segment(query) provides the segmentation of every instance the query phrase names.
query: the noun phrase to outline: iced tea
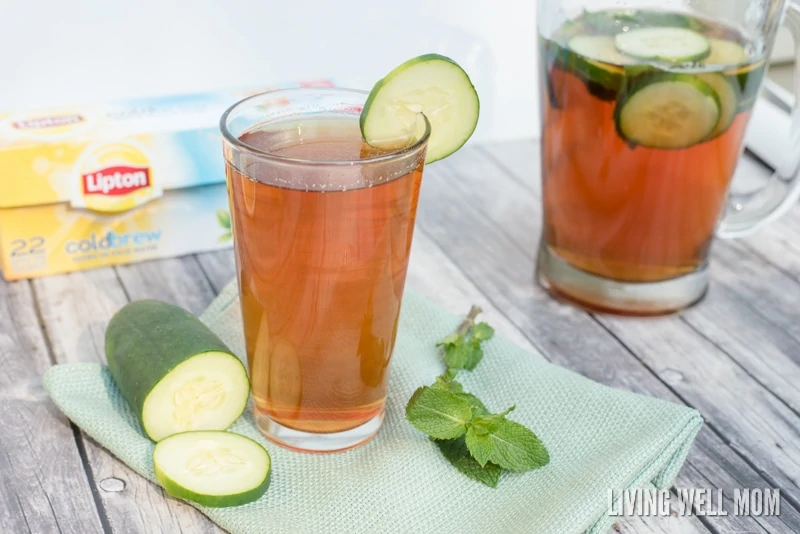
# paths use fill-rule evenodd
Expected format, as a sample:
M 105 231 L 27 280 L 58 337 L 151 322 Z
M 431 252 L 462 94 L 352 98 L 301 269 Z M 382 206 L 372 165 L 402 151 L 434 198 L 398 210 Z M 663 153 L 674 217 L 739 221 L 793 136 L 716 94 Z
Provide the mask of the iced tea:
M 241 135 L 240 142 L 270 155 L 267 160 L 243 160 L 227 166 L 246 344 L 257 418 L 262 415 L 286 428 L 308 433 L 337 433 L 353 429 L 381 416 L 387 392 L 388 368 L 396 336 L 423 168 L 424 150 L 410 153 L 393 163 L 391 153 L 370 147 L 362 141 L 357 117 L 313 115 L 264 124 Z
M 650 11 L 587 12 L 563 25 L 553 36 L 540 39 L 542 74 L 542 160 L 545 250 L 582 272 L 620 282 L 660 282 L 692 273 L 705 264 L 742 146 L 743 137 L 764 71 L 764 53 L 747 35 L 731 27 L 685 13 Z

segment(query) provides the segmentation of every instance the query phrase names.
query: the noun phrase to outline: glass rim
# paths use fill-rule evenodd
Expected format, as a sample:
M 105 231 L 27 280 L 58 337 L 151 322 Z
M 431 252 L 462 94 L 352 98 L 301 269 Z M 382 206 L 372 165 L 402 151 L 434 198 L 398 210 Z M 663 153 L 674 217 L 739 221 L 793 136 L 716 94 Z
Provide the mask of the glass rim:
M 228 127 L 228 118 L 236 109 L 252 100 L 276 93 L 303 93 L 317 91 L 335 93 L 346 93 L 367 96 L 370 92 L 354 89 L 331 87 L 300 87 L 296 88 L 267 90 L 240 100 L 229 107 L 220 118 L 220 130 L 225 141 L 240 150 L 265 159 L 287 164 L 310 166 L 350 166 L 354 164 L 371 164 L 392 161 L 417 151 L 428 142 L 431 134 L 431 124 L 425 115 L 421 114 L 425 123 L 425 133 L 411 145 L 377 156 L 366 158 L 339 160 L 318 160 L 285 156 L 257 148 L 241 140 L 231 133 Z M 301 117 L 306 114 L 298 113 L 296 117 Z

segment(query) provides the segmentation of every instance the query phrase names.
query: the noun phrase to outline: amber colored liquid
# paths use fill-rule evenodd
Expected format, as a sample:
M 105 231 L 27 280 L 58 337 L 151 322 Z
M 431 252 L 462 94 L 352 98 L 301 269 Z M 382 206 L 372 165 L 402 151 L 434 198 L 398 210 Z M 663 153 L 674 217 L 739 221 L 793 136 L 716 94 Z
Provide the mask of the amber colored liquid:
M 544 65 L 542 92 L 543 109 L 542 152 L 544 239 L 550 250 L 575 267 L 592 274 L 623 282 L 659 282 L 692 273 L 705 264 L 741 150 L 750 110 L 740 112 L 723 135 L 682 150 L 670 150 L 631 146 L 617 131 L 614 115 L 616 103 L 613 98 L 602 98 L 592 93 L 587 83 L 574 73 L 547 62 L 549 44 L 544 40 L 541 53 Z M 756 70 L 747 82 L 758 85 L 762 71 Z
M 335 183 L 324 183 L 325 173 L 302 167 L 278 170 L 263 166 L 253 168 L 247 176 L 229 166 L 228 171 L 246 343 L 256 410 L 286 427 L 307 432 L 330 433 L 356 428 L 382 412 L 387 392 L 388 368 L 395 340 L 410 250 L 422 173 L 422 163 L 405 175 L 369 184 L 369 173 L 358 164 L 341 171 Z M 357 119 L 314 119 L 286 129 L 278 147 L 274 135 L 260 130 L 248 133 L 240 138 L 250 145 L 293 158 L 319 160 L 358 160 L 379 154 L 361 141 Z M 282 176 L 281 186 L 255 181 Z

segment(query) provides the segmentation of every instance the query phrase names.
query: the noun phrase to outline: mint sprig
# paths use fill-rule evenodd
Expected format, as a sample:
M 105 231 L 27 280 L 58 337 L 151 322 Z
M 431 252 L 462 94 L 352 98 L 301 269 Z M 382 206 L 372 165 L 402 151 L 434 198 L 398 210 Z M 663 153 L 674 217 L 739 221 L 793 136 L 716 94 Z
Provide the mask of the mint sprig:
M 442 349 L 446 370 L 432 385 L 420 387 L 412 396 L 406 408 L 406 417 L 413 426 L 434 440 L 445 458 L 464 474 L 493 488 L 497 486 L 503 470 L 521 472 L 533 470 L 548 465 L 550 458 L 546 447 L 530 429 L 507 418 L 516 406 L 494 415 L 477 396 L 464 391 L 462 384 L 456 380 L 459 371 L 473 371 L 484 357 L 483 343 L 494 337 L 494 330 L 486 323 L 474 323 L 481 310 L 474 305 L 465 320 L 454 333 L 444 338 L 437 346 Z

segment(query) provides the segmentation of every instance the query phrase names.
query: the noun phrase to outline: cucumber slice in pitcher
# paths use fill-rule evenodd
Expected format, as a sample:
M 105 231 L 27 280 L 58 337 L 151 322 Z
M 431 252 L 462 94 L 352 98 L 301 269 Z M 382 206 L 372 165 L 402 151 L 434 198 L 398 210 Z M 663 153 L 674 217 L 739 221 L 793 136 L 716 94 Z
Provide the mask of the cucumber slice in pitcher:
M 569 49 L 596 65 L 599 62 L 612 66 L 622 66 L 634 63 L 634 59 L 620 52 L 617 48 L 613 37 L 605 35 L 580 35 L 571 39 L 568 44 Z M 598 68 L 604 68 L 602 65 Z
M 683 28 L 700 32 L 706 28 L 706 25 L 699 19 L 690 15 L 667 11 L 636 10 L 633 16 L 636 22 L 630 26 L 635 27 L 662 27 Z
M 244 436 L 222 431 L 193 431 L 173 435 L 159 442 L 154 449 L 153 456 L 156 478 L 169 495 L 210 507 L 229 507 L 250 503 L 260 498 L 266 491 L 269 485 L 271 465 L 271 459 L 266 449 L 256 442 Z
M 696 62 L 704 59 L 710 54 L 711 46 L 708 39 L 704 36 L 694 31 L 682 28 L 659 27 L 661 28 L 650 28 L 636 29 L 616 35 L 615 42 L 617 49 L 622 53 L 639 59 L 661 61 L 675 64 Z
M 738 102 L 738 112 L 747 111 L 752 109 L 759 95 L 767 63 L 764 59 L 741 68 L 722 73 L 730 78 L 739 93 Z
M 733 122 L 737 113 L 739 104 L 736 90 L 732 84 L 725 76 L 716 73 L 700 74 L 698 78 L 708 84 L 718 97 L 720 106 L 720 116 L 717 124 L 709 136 L 709 140 L 726 132 Z
M 714 131 L 720 121 L 721 111 L 720 99 L 709 84 L 695 76 L 680 74 L 661 74 L 642 78 L 629 87 L 616 106 L 615 117 L 618 131 L 623 138 L 633 145 L 659 149 L 678 149 L 687 148 L 706 140 Z
M 591 93 L 604 99 L 616 100 L 616 93 L 622 84 L 625 72 L 623 66 L 633 63 L 633 59 L 620 53 L 616 48 L 613 37 L 606 35 L 580 35 L 572 38 L 568 43 L 568 48 L 562 51 L 562 62 L 565 69 L 575 74 L 587 84 Z
M 592 12 L 586 11 L 578 20 L 582 21 L 586 30 L 596 34 L 614 35 L 634 29 L 639 29 L 649 27 L 665 27 L 684 28 L 697 31 L 702 31 L 706 27 L 700 20 L 691 16 L 673 12 L 665 11 L 639 10 L 618 10 L 614 11 L 606 11 Z
M 437 54 L 428 54 L 404 62 L 375 84 L 365 104 L 360 117 L 361 132 L 367 144 L 378 147 L 395 147 L 409 144 L 420 137 L 424 128 L 424 122 L 420 120 L 420 114 L 424 114 L 431 126 L 431 133 L 428 145 L 426 163 L 431 163 L 447 157 L 463 146 L 473 133 L 477 125 L 480 109 L 478 96 L 468 75 L 454 60 Z
M 736 42 L 727 40 L 711 38 L 709 39 L 710 49 L 710 53 L 703 61 L 704 64 L 711 65 L 717 65 L 738 66 L 747 62 L 749 58 L 748 53 L 742 45 Z

